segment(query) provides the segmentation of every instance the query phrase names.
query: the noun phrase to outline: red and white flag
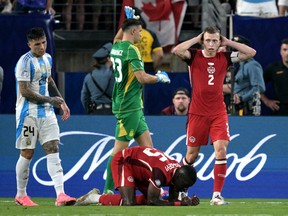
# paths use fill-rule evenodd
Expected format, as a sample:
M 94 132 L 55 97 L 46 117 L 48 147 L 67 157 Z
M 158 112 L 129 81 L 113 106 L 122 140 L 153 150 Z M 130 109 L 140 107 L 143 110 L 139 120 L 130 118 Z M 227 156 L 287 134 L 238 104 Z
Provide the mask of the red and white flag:
M 133 6 L 138 8 L 142 11 L 141 16 L 145 21 L 147 25 L 147 28 L 155 32 L 162 47 L 174 45 L 178 43 L 178 39 L 184 18 L 186 12 L 187 4 L 185 0 L 123 0 L 121 14 L 119 24 L 120 27 L 125 18 L 124 6 Z

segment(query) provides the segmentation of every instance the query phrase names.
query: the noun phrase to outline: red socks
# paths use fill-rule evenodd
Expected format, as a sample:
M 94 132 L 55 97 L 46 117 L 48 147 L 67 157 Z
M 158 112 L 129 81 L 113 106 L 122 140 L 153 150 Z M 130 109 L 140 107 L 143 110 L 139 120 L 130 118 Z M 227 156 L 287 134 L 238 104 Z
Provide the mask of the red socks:
M 214 167 L 214 192 L 219 192 L 221 193 L 222 191 L 226 176 L 227 166 L 227 160 L 225 159 L 223 160 L 216 160 Z

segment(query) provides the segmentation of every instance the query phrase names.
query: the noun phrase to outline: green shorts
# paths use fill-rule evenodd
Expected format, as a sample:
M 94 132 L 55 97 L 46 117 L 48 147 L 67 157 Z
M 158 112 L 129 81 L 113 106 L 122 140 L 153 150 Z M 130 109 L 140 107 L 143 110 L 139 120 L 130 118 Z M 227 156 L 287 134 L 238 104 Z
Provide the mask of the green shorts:
M 115 132 L 115 139 L 121 141 L 126 141 L 128 142 L 134 138 L 137 138 L 147 130 L 148 130 L 148 126 L 145 119 L 144 114 L 142 110 L 138 110 L 138 111 L 131 112 L 118 114 L 114 114 L 117 120 Z

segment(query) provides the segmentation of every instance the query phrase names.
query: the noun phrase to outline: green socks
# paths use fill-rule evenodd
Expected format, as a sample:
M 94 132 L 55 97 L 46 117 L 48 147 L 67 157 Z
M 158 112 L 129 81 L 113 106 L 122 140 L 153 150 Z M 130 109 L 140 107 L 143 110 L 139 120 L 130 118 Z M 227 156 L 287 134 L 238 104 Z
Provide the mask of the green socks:
M 108 190 L 113 191 L 114 191 L 114 183 L 112 175 L 111 167 L 111 163 L 114 156 L 115 155 L 110 155 L 109 160 L 108 158 L 107 168 L 106 166 L 107 170 L 107 173 L 106 180 L 103 193 L 106 194 L 107 194 Z

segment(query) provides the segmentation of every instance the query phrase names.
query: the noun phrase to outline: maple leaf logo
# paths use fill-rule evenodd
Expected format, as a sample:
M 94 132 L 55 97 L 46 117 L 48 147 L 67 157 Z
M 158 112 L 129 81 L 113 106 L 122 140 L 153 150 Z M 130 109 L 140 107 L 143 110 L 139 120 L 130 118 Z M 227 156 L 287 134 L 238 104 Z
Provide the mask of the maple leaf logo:
M 156 3 L 155 7 L 151 2 L 147 3 L 144 3 L 143 1 L 143 5 L 141 9 L 149 18 L 149 21 L 165 20 L 169 20 L 169 18 L 171 11 L 171 1 L 169 0 L 155 0 Z

